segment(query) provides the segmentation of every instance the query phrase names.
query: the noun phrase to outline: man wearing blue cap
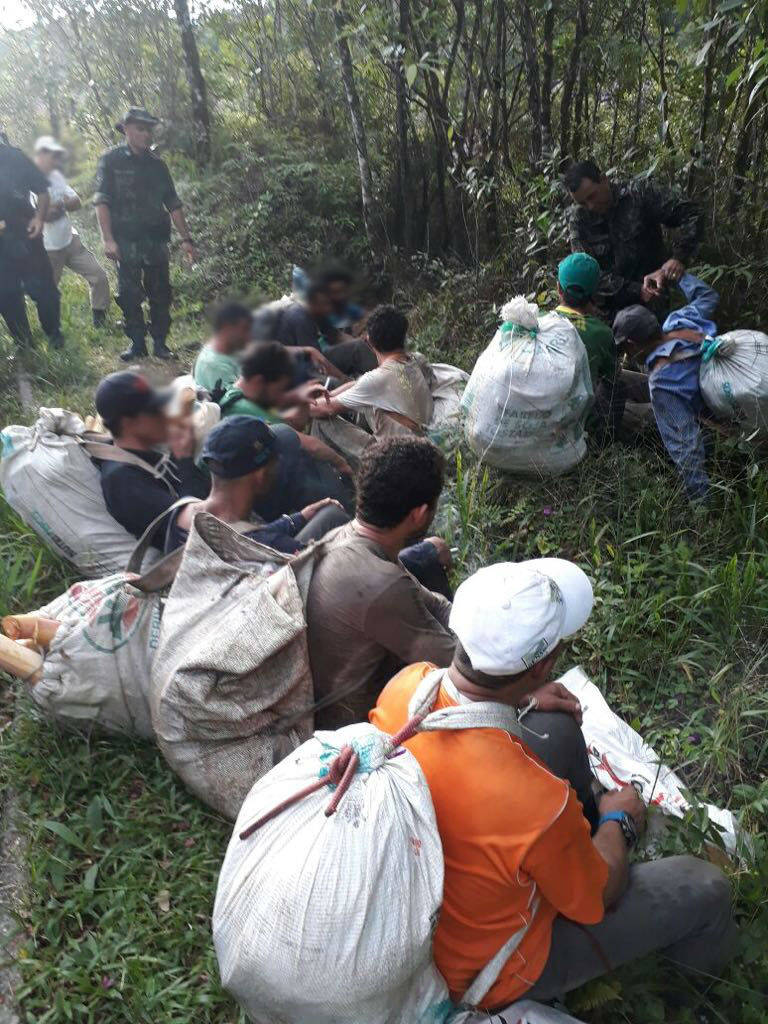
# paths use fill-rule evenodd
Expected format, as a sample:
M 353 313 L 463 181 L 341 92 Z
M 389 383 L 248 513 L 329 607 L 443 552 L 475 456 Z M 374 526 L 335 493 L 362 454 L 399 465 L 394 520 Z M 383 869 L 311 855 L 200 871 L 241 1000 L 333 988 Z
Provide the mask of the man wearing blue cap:
M 215 427 L 207 437 L 201 456 L 211 474 L 212 483 L 210 495 L 199 503 L 190 503 L 171 514 L 165 538 L 165 551 L 169 552 L 184 544 L 194 515 L 198 512 L 208 512 L 251 538 L 286 554 L 294 554 L 329 531 L 350 521 L 340 503 L 328 497 L 313 503 L 291 515 L 282 515 L 272 523 L 265 523 L 252 515 L 252 510 L 258 498 L 268 494 L 276 483 L 278 458 L 277 437 L 266 423 L 252 416 L 236 415 L 226 419 Z

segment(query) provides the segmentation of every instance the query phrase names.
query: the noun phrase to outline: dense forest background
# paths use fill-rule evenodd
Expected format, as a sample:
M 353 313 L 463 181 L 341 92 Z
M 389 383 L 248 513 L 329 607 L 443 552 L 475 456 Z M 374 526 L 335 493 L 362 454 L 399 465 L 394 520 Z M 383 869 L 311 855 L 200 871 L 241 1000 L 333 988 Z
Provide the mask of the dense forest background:
M 699 265 L 725 292 L 730 313 L 741 321 L 763 313 L 761 237 L 766 226 L 768 94 L 768 3 L 737 0 L 372 0 L 241 0 L 189 9 L 185 0 L 26 0 L 34 21 L 26 28 L 0 33 L 0 110 L 13 140 L 26 147 L 40 131 L 61 136 L 73 152 L 69 171 L 91 176 L 97 151 L 119 140 L 112 125 L 129 103 L 145 105 L 165 121 L 159 145 L 174 161 L 204 254 L 207 290 L 283 286 L 288 263 L 335 254 L 355 264 L 430 276 L 494 268 L 494 274 L 539 290 L 566 243 L 560 171 L 572 159 L 591 155 L 616 174 L 652 173 L 696 194 L 706 212 L 707 231 Z

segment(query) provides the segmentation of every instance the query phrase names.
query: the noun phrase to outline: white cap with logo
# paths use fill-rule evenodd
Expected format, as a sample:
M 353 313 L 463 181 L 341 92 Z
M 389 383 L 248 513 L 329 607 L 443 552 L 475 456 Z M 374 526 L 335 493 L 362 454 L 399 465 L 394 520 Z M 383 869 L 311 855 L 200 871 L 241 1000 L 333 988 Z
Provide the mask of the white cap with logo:
M 40 136 L 35 142 L 34 149 L 35 153 L 41 152 L 62 153 L 66 152 L 65 148 L 52 136 Z
M 594 598 L 591 582 L 584 572 L 572 562 L 556 558 L 543 558 L 517 563 L 499 563 L 481 569 L 461 584 L 455 594 L 449 623 L 476 671 L 495 676 L 512 675 L 524 671 L 548 655 L 562 639 L 578 631 L 586 622 L 591 614 Z

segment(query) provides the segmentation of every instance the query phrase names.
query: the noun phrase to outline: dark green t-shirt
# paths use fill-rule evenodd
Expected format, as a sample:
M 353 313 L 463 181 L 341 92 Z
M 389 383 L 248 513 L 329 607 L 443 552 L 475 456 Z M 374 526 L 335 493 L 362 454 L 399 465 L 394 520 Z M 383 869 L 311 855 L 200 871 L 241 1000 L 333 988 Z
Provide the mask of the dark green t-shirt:
M 256 417 L 269 424 L 276 424 L 284 422 L 276 415 L 245 396 L 239 388 L 232 386 L 224 395 L 219 403 L 223 417 L 235 415 L 244 415 Z
M 616 367 L 616 356 L 614 338 L 610 327 L 598 317 L 575 310 L 565 305 L 558 305 L 556 312 L 567 318 L 577 329 L 587 352 L 593 388 L 599 379 L 614 378 Z

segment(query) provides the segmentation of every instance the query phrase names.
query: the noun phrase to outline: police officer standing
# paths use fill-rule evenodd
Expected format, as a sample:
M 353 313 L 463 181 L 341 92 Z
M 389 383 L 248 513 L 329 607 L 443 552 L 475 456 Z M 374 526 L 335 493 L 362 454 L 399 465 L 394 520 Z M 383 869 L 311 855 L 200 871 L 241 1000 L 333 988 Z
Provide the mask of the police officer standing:
M 172 294 L 170 282 L 168 246 L 171 220 L 180 235 L 184 256 L 193 263 L 197 254 L 188 230 L 181 203 L 166 164 L 151 152 L 153 129 L 160 122 L 143 108 L 131 107 L 116 128 L 125 136 L 125 142 L 102 154 L 98 166 L 94 201 L 106 256 L 118 265 L 118 302 L 124 314 L 124 329 L 132 346 L 120 356 L 125 361 L 146 356 L 146 329 L 142 305 L 144 299 L 148 299 L 150 316 L 149 331 L 153 341 L 153 353 L 157 358 L 168 359 L 172 354 L 165 345 L 171 324 L 170 309 Z

